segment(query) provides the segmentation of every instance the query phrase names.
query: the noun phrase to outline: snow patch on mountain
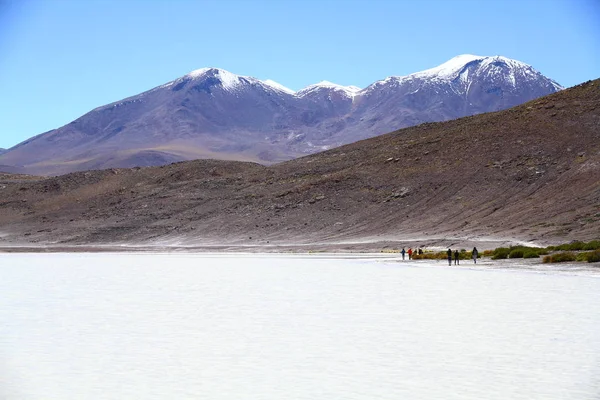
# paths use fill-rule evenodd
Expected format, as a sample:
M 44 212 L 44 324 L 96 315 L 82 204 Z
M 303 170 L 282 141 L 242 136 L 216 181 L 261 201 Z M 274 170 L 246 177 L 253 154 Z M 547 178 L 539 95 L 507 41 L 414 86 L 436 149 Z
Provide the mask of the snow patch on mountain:
M 395 87 L 407 81 L 417 80 L 431 82 L 460 82 L 467 90 L 473 80 L 484 75 L 491 76 L 496 76 L 506 80 L 509 84 L 515 88 L 517 87 L 518 78 L 534 80 L 544 76 L 528 64 L 502 56 L 480 56 L 468 54 L 464 54 L 455 57 L 444 63 L 436 67 L 404 76 L 392 76 L 376 82 L 365 89 L 365 93 L 368 93 L 383 86 L 391 87 Z M 556 91 L 565 89 L 554 81 L 550 81 Z
M 205 68 L 203 68 L 192 71 L 185 76 L 192 78 L 197 78 L 203 76 L 204 74 L 212 69 L 216 69 L 215 68 L 207 67 Z
M 249 77 L 245 77 L 237 75 L 225 70 L 217 68 L 201 68 L 203 69 L 194 70 L 185 76 L 194 79 L 198 79 L 203 77 L 209 75 L 220 80 L 221 84 L 224 89 L 234 89 L 242 84 L 241 78 L 251 79 Z
M 284 86 L 280 84 L 279 83 L 269 79 L 261 81 L 259 81 L 266 85 L 277 90 L 290 94 L 295 94 L 296 92 L 295 91 Z
M 449 79 L 453 79 L 465 65 L 473 61 L 485 59 L 486 57 L 485 57 L 466 54 L 457 56 L 442 64 L 436 67 L 415 73 L 409 75 L 406 77 L 417 78 L 430 78 Z
M 342 92 L 348 96 L 352 98 L 358 94 L 362 89 L 356 86 L 345 86 L 337 84 L 327 81 L 322 81 L 318 83 L 308 86 L 295 93 L 300 97 L 307 95 L 307 94 L 323 88 L 334 90 Z

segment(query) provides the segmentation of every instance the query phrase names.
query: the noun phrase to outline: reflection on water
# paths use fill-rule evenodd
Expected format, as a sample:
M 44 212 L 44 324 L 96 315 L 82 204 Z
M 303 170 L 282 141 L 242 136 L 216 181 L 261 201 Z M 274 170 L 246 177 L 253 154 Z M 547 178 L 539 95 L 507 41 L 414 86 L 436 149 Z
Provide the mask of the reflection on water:
M 121 255 L 1 255 L 0 260 L 0 398 L 7 399 L 365 399 L 599 399 L 600 384 L 600 278 L 512 271 L 452 269 L 432 265 L 426 268 L 379 260 L 270 256 Z

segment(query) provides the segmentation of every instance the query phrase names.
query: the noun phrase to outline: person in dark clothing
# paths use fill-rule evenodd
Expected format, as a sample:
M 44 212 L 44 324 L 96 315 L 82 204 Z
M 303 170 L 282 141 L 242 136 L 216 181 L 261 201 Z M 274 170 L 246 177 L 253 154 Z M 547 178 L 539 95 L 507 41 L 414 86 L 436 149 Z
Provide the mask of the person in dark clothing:
M 402 256 L 402 260 L 405 260 L 405 254 L 406 252 L 404 248 L 403 247 L 401 252 Z
M 472 257 L 475 264 L 476 264 L 476 263 L 478 256 L 478 250 L 474 246 L 472 253 Z
M 450 267 L 452 264 L 452 250 L 450 249 L 448 249 L 447 253 L 449 265 Z
M 457 250 L 455 250 L 454 255 L 454 263 L 455 265 L 459 265 L 459 251 Z
M 421 248 L 418 249 L 418 254 L 421 255 L 423 254 L 423 249 Z

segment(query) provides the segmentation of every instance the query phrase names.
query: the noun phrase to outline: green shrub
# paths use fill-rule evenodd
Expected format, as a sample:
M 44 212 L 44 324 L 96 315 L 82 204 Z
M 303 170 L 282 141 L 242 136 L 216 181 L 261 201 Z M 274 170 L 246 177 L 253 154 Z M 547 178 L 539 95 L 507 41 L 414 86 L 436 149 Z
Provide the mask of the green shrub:
M 580 262 L 584 262 L 587 261 L 587 253 L 583 252 L 579 252 L 581 253 L 576 254 L 576 261 Z
M 572 251 L 591 250 L 595 250 L 600 249 L 600 240 L 594 240 L 589 242 L 573 241 L 575 242 L 561 244 L 557 246 L 550 246 L 546 247 L 546 250 L 551 251 Z
M 595 240 L 584 244 L 582 251 L 583 250 L 596 250 L 600 249 L 600 240 Z
M 537 248 L 539 249 L 535 249 L 535 251 L 538 256 L 542 255 L 546 255 L 549 254 L 549 250 L 546 248 Z
M 576 257 L 577 258 L 575 254 L 571 252 L 559 252 L 561 253 L 557 253 L 550 255 L 544 256 L 543 261 L 544 263 L 548 263 L 569 262 L 576 261 Z
M 523 258 L 529 259 L 534 258 L 539 258 L 540 254 L 540 253 L 534 250 L 529 249 L 529 250 L 524 251 L 523 256 Z M 547 252 L 546 253 L 547 255 Z
M 509 252 L 510 254 L 510 249 L 508 248 L 504 248 L 500 247 L 502 248 L 496 248 L 493 253 L 492 258 L 494 260 L 500 259 L 504 259 L 508 258 Z
M 577 242 L 570 243 L 569 246 L 568 250 L 573 251 L 579 251 L 584 249 L 585 243 L 583 242 L 575 241 Z
M 416 260 L 423 259 L 444 259 L 448 258 L 446 252 L 425 252 L 421 255 L 417 254 L 413 254 L 412 258 Z
M 511 250 L 508 256 L 510 258 L 523 258 L 524 256 L 524 250 L 520 248 L 516 248 L 512 250 Z
M 600 249 L 592 251 L 583 253 L 581 254 L 585 255 L 585 261 L 589 262 L 587 263 L 600 262 Z
M 554 246 L 554 251 L 566 251 L 570 250 L 570 244 L 560 244 L 562 245 Z

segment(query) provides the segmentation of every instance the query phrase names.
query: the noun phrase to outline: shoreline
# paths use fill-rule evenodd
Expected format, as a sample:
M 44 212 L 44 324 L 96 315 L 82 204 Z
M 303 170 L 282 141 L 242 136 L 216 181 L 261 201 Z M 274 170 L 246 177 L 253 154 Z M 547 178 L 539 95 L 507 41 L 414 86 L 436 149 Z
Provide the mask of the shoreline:
M 476 246 L 480 251 L 501 247 L 507 247 L 515 245 L 525 245 L 535 247 L 542 247 L 537 243 L 521 241 L 513 238 L 474 237 L 450 237 L 444 238 L 425 237 L 421 238 L 366 238 L 353 240 L 310 243 L 281 242 L 277 243 L 262 242 L 254 243 L 205 243 L 165 242 L 132 244 L 122 243 L 100 244 L 62 244 L 50 243 L 37 245 L 30 243 L 0 243 L 0 253 L 55 253 L 59 252 L 76 253 L 102 253 L 109 252 L 126 253 L 130 252 L 137 253 L 160 252 L 186 253 L 227 252 L 237 253 L 241 252 L 250 253 L 385 253 L 393 254 L 397 253 L 403 248 L 420 248 L 431 251 L 443 251 L 449 248 L 469 250 Z
M 493 260 L 489 257 L 479 258 L 476 265 L 470 260 L 464 260 L 458 265 L 448 265 L 447 260 L 435 259 L 407 260 L 402 260 L 399 253 L 380 251 L 350 251 L 328 249 L 330 251 L 300 251 L 296 250 L 280 251 L 273 249 L 269 251 L 259 251 L 255 248 L 249 249 L 238 246 L 234 248 L 230 246 L 196 247 L 173 247 L 169 248 L 153 246 L 142 247 L 106 246 L 61 246 L 35 247 L 17 246 L 15 247 L 0 247 L 0 256 L 19 255 L 72 255 L 79 254 L 102 256 L 193 256 L 198 257 L 267 258 L 272 257 L 318 259 L 362 259 L 390 263 L 405 267 L 420 268 L 467 269 L 477 271 L 504 271 L 567 275 L 572 276 L 584 276 L 600 278 L 600 263 L 575 262 L 553 263 L 542 263 L 542 259 L 509 259 Z

